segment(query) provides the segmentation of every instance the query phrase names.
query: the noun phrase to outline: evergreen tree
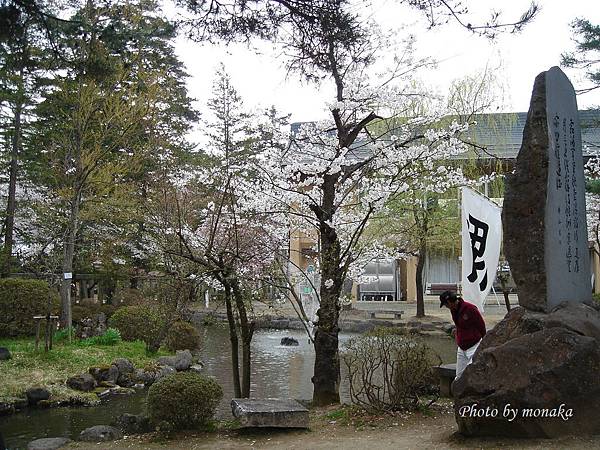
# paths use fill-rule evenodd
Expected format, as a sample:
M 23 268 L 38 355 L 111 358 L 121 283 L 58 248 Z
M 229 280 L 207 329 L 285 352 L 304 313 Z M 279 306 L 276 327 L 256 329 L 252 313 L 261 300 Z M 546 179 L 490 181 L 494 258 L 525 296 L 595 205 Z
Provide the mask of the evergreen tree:
M 171 41 L 175 35 L 172 25 L 160 18 L 156 2 L 148 1 L 114 5 L 110 2 L 88 2 L 65 27 L 65 37 L 60 43 L 64 50 L 65 69 L 54 81 L 54 88 L 39 106 L 36 138 L 40 148 L 48 149 L 42 159 L 48 169 L 39 174 L 40 181 L 54 193 L 53 208 L 62 217 L 62 273 L 73 273 L 78 252 L 85 248 L 89 263 L 103 257 L 98 251 L 119 245 L 133 261 L 145 258 L 140 249 L 140 240 L 128 245 L 131 236 L 140 235 L 144 220 L 144 199 L 154 180 L 172 175 L 190 156 L 185 134 L 195 116 L 185 89 L 185 74 L 173 51 Z M 70 279 L 62 280 L 63 326 L 70 325 Z M 106 255 L 113 260 L 115 255 L 113 250 Z
M 2 227 L 3 231 L 3 241 L 0 256 L 0 276 L 4 277 L 10 274 L 13 262 L 12 257 L 15 239 L 15 222 L 17 218 L 18 186 L 19 179 L 23 182 L 22 170 L 26 153 L 33 151 L 28 143 L 29 125 L 34 106 L 46 84 L 45 74 L 52 69 L 55 57 L 52 46 L 55 32 L 55 21 L 41 21 L 39 16 L 27 10 L 20 10 L 10 3 L 1 2 L 0 7 L 1 12 L 10 16 L 10 21 L 3 30 L 11 35 L 0 41 L 0 131 L 2 135 L 2 161 L 8 168 L 0 173 L 9 175 L 2 179 L 2 183 L 7 183 L 6 198 Z
M 571 25 L 573 32 L 576 36 L 575 40 L 577 49 L 573 52 L 562 53 L 562 64 L 567 67 L 578 68 L 584 70 L 587 77 L 591 82 L 592 86 L 578 90 L 579 93 L 588 92 L 600 87 L 600 25 L 595 25 L 586 19 L 578 18 Z

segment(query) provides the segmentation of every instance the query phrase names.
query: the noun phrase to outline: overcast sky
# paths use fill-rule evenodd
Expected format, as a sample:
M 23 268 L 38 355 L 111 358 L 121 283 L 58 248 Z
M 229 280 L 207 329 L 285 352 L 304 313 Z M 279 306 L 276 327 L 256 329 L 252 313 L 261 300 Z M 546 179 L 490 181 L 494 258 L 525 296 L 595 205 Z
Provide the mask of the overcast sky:
M 441 94 L 446 92 L 451 81 L 480 72 L 487 66 L 493 68 L 505 87 L 500 106 L 503 111 L 527 111 L 534 79 L 538 73 L 560 63 L 560 54 L 574 47 L 569 23 L 577 17 L 584 17 L 596 24 L 600 24 L 600 0 L 539 0 L 541 10 L 535 20 L 522 33 L 501 35 L 493 42 L 481 37 L 474 36 L 457 25 L 450 23 L 439 29 L 427 30 L 424 20 L 393 0 L 373 0 L 360 3 L 362 8 L 384 26 L 388 28 L 406 24 L 411 33 L 416 34 L 419 56 L 431 56 L 439 61 L 438 69 L 430 72 L 425 81 Z M 320 87 L 301 83 L 295 74 L 286 77 L 282 62 L 270 44 L 259 44 L 262 54 L 258 55 L 244 46 L 218 47 L 190 42 L 180 37 L 177 43 L 177 52 L 184 62 L 191 77 L 188 83 L 191 96 L 197 100 L 197 106 L 202 109 L 210 95 L 214 73 L 219 63 L 224 62 L 235 86 L 248 107 L 267 107 L 273 104 L 283 112 L 292 113 L 292 121 L 307 121 L 327 117 L 325 104 L 334 94 L 328 84 Z M 493 6 L 500 8 L 506 21 L 517 18 L 529 5 L 529 0 L 466 0 L 473 13 L 470 18 L 474 25 L 479 17 L 483 21 Z M 594 92 L 577 97 L 580 109 L 600 105 L 600 92 Z M 588 85 L 579 73 L 565 70 L 576 88 Z

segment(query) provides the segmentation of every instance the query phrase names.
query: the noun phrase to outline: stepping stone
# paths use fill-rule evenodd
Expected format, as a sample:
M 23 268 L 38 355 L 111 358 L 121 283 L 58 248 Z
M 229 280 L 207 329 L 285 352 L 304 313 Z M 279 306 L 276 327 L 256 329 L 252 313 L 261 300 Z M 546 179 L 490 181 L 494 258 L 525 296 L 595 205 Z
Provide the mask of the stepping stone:
M 291 399 L 271 399 L 232 399 L 231 405 L 233 416 L 239 420 L 242 427 L 266 427 L 289 428 L 309 428 L 309 414 L 308 409 L 295 400 Z

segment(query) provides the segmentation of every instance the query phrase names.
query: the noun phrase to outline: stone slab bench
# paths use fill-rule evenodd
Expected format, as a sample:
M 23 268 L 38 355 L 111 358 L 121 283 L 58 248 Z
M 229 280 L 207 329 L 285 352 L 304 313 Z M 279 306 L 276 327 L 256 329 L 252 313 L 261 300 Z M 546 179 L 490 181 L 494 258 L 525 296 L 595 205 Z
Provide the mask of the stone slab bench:
M 261 399 L 238 399 L 232 399 L 231 404 L 233 416 L 239 420 L 241 427 L 265 427 L 288 428 L 309 428 L 309 410 L 295 400 L 291 399 L 277 399 L 273 398 Z
M 371 319 L 376 319 L 378 315 L 393 315 L 394 319 L 401 319 L 404 312 L 405 311 L 391 310 L 379 310 L 375 311 L 369 311 L 367 316 Z
M 439 377 L 440 383 L 440 396 L 445 397 L 452 397 L 451 386 L 455 378 L 456 374 L 456 366 L 456 363 L 446 364 L 434 367 Z

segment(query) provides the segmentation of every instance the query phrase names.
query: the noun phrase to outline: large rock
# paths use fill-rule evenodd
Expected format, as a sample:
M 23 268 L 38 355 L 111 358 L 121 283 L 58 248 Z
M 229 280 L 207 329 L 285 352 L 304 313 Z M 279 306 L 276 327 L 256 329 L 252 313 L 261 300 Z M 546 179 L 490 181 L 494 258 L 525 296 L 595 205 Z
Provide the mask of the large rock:
M 84 373 L 82 374 L 68 378 L 66 383 L 69 388 L 76 390 L 87 392 L 92 391 L 96 386 L 96 381 L 93 376 L 88 373 Z
M 137 434 L 146 433 L 154 431 L 152 426 L 148 417 L 143 415 L 137 415 L 126 413 L 118 417 L 115 425 L 126 434 Z
M 118 375 L 116 380 L 116 384 L 123 387 L 131 387 L 135 384 L 134 380 L 135 376 L 135 366 L 128 359 L 124 358 L 118 358 L 113 362 L 111 367 L 115 367 L 118 371 Z
M 51 394 L 46 388 L 42 387 L 33 387 L 26 390 L 26 394 L 27 400 L 29 405 L 35 405 L 39 402 L 43 400 L 48 400 Z
M 297 401 L 290 399 L 232 399 L 231 405 L 233 415 L 239 420 L 241 427 L 268 427 L 291 428 L 308 428 L 309 424 L 309 411 Z
M 164 356 L 159 358 L 158 361 L 159 364 L 169 366 L 173 368 L 178 371 L 183 371 L 188 370 L 193 363 L 193 357 L 190 350 L 184 350 L 180 351 L 177 351 L 175 356 Z
M 115 427 L 102 425 L 98 425 L 86 429 L 81 432 L 79 436 L 79 441 L 96 442 L 103 442 L 117 440 L 123 438 L 123 435 L 121 431 Z
M 506 315 L 505 319 L 500 322 L 491 330 L 485 336 L 480 347 L 485 348 L 499 346 L 515 338 L 540 331 L 547 328 L 561 327 L 585 336 L 592 337 L 600 342 L 600 314 L 599 307 L 594 304 L 577 304 L 565 303 L 554 309 L 549 313 L 534 312 L 521 307 L 514 308 Z
M 147 387 L 160 379 L 169 375 L 176 372 L 175 368 L 169 366 L 165 366 L 159 365 L 154 367 L 141 369 L 136 370 L 135 375 L 135 379 L 140 383 L 144 383 Z
M 598 377 L 600 366 L 600 313 L 593 307 L 583 304 L 563 304 L 548 314 L 532 312 L 522 308 L 515 308 L 483 340 L 476 354 L 473 362 L 453 385 L 455 400 L 455 417 L 461 433 L 468 435 L 486 435 L 536 437 L 553 437 L 566 434 L 597 433 L 600 428 L 600 384 Z
M 93 376 L 97 383 L 102 383 L 100 382 L 107 381 L 116 384 L 120 374 L 118 366 L 112 365 L 97 366 L 89 368 L 89 373 Z
M 71 441 L 70 439 L 62 437 L 56 438 L 45 438 L 37 439 L 28 443 L 27 450 L 56 450 L 63 447 Z
M 135 374 L 133 373 L 120 373 L 117 382 L 118 385 L 124 387 L 129 388 L 134 386 L 135 384 Z
M 292 337 L 288 337 L 283 337 L 280 342 L 280 345 L 285 346 L 298 346 L 299 344 L 298 340 Z
M 7 360 L 11 359 L 11 355 L 10 351 L 6 348 L 4 347 L 0 347 L 0 361 Z
M 118 358 L 113 361 L 112 365 L 116 366 L 118 370 L 119 374 L 133 373 L 135 370 L 135 366 L 126 358 Z

